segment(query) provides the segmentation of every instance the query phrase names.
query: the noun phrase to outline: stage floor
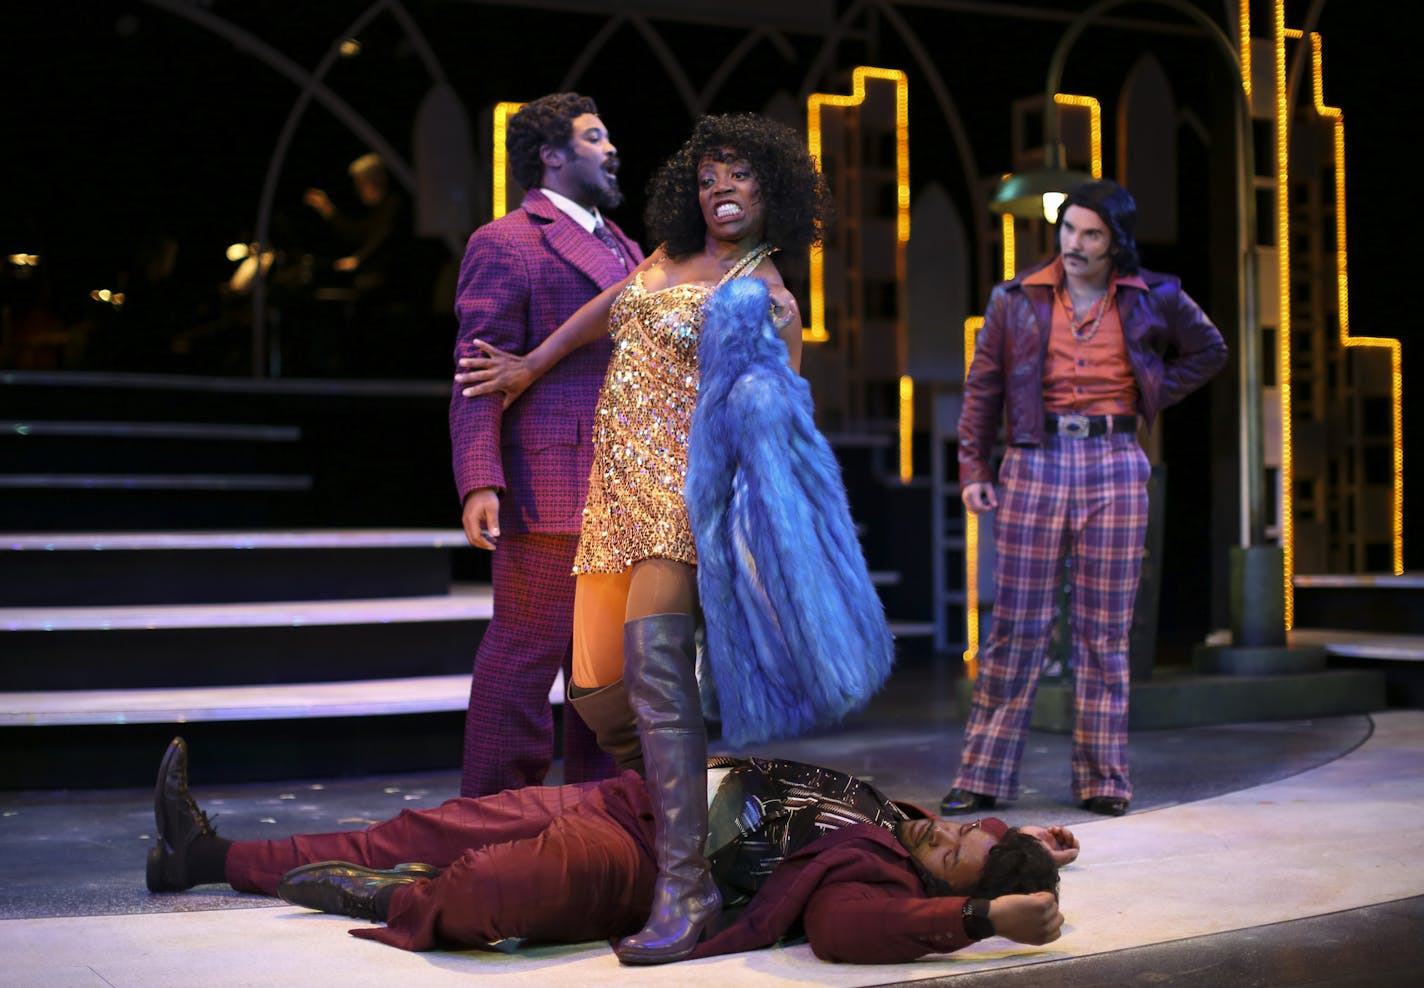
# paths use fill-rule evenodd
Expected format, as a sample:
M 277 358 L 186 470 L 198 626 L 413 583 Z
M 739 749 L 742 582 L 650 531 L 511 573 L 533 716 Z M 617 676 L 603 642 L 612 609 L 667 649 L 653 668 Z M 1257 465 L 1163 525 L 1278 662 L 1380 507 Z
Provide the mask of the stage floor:
M 636 982 L 684 986 L 932 984 L 951 977 L 956 988 L 1002 985 L 1415 985 L 1424 981 L 1424 711 L 1392 710 L 1377 715 L 1135 732 L 1130 740 L 1136 794 L 1127 818 L 1097 818 L 1073 806 L 1068 788 L 1068 737 L 1035 732 L 1029 739 L 1021 798 L 995 812 L 1012 823 L 1065 823 L 1080 836 L 1084 855 L 1063 874 L 1064 937 L 1041 949 L 993 939 L 960 952 L 906 965 L 862 967 L 821 963 L 802 945 L 652 969 L 622 969 L 605 943 L 535 948 L 514 956 L 473 951 L 411 954 L 346 936 L 355 920 L 312 913 L 212 886 L 177 895 L 150 895 L 144 887 L 144 862 L 154 831 L 151 790 L 0 792 L 0 946 L 5 984 L 21 986 L 316 985 L 479 984 L 612 985 Z M 873 779 L 886 792 L 933 809 L 951 782 L 962 730 L 953 712 L 952 667 L 929 660 L 903 669 L 866 712 L 837 729 L 760 750 L 827 765 Z M 248 838 L 357 827 L 407 808 L 439 804 L 459 788 L 456 773 L 205 787 L 203 750 L 193 749 L 190 776 L 195 796 L 225 837 Z

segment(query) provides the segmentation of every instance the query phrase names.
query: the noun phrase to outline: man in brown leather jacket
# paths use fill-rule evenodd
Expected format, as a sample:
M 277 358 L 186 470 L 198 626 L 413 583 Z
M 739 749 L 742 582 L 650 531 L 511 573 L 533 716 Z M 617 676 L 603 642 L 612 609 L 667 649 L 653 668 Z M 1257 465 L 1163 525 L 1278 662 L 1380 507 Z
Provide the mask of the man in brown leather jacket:
M 1069 599 L 1075 693 L 1072 771 L 1074 797 L 1091 811 L 1113 816 L 1125 814 L 1131 795 L 1127 753 L 1129 677 L 1128 648 L 1147 520 L 1149 463 L 1136 438 L 1139 426 L 1150 428 L 1157 414 L 1208 381 L 1227 361 L 1227 349 L 1216 328 L 1173 276 L 1140 269 L 1133 234 L 1137 209 L 1131 195 L 1111 180 L 1095 180 L 1072 190 L 1059 213 L 1057 257 L 994 289 L 968 375 L 958 432 L 961 497 L 968 511 L 996 510 L 996 586 L 992 627 L 980 661 L 958 776 L 940 808 L 944 814 L 972 813 L 1014 795 L 1037 681 L 1048 648 L 1063 561 L 1071 558 Z M 989 458 L 1002 419 L 1008 448 L 995 486 Z

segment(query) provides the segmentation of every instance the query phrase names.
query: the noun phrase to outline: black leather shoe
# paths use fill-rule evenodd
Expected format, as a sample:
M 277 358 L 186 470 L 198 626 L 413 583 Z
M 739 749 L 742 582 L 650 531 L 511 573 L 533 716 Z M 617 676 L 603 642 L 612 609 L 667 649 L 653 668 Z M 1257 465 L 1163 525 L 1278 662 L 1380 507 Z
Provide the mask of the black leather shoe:
M 1094 796 L 1082 801 L 1082 808 L 1091 812 L 1102 815 L 1119 817 L 1128 813 L 1129 801 L 1123 798 L 1107 796 Z
M 277 888 L 278 896 L 289 903 L 322 912 L 384 922 L 386 918 L 374 908 L 376 897 L 384 889 L 439 877 L 441 870 L 431 865 L 416 863 L 401 864 L 392 869 L 380 870 L 342 861 L 324 861 L 301 866 L 287 873 L 280 881 Z
M 205 813 L 200 810 L 189 793 L 187 776 L 188 754 L 185 740 L 178 736 L 170 743 L 161 762 L 155 790 L 156 841 L 148 855 L 146 873 L 147 888 L 152 892 L 176 892 L 192 888 L 195 883 L 188 878 L 187 851 L 195 839 L 202 835 L 217 836 Z
M 941 815 L 957 815 L 977 812 L 982 809 L 991 809 L 997 807 L 997 798 L 992 796 L 977 793 L 956 787 L 951 790 L 942 800 L 940 806 Z

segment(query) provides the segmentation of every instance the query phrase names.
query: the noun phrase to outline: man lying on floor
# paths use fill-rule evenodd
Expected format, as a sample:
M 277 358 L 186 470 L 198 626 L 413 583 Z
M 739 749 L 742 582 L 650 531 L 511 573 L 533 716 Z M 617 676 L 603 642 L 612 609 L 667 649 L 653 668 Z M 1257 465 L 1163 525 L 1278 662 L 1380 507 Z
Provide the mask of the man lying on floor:
M 188 792 L 186 743 L 177 737 L 162 758 L 155 797 L 157 840 L 147 862 L 147 885 L 153 892 L 178 892 L 199 884 L 226 883 L 236 890 L 278 896 L 295 905 L 387 924 L 350 932 L 408 950 L 489 948 L 512 950 L 524 942 L 576 942 L 625 936 L 639 929 L 650 913 L 656 870 L 654 819 L 643 781 L 634 771 L 599 783 L 557 787 L 531 787 L 402 813 L 363 830 L 265 840 L 228 840 L 219 836 Z M 998 818 L 950 824 L 890 799 L 855 777 L 802 763 L 755 758 L 712 760 L 709 859 L 726 904 L 723 926 L 699 944 L 692 958 L 746 951 L 805 936 L 817 956 L 830 962 L 889 963 L 953 951 L 991 935 L 1038 946 L 1060 937 L 1057 868 L 1077 858 L 1078 842 L 1065 827 L 1008 827 Z

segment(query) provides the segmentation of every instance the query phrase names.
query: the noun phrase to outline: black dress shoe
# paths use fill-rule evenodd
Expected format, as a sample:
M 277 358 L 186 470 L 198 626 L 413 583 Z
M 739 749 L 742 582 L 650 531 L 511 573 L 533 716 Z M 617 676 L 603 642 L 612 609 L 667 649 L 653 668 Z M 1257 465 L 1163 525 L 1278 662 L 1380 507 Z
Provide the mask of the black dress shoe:
M 1093 796 L 1082 801 L 1082 808 L 1097 814 L 1109 816 L 1123 816 L 1128 812 L 1129 801 L 1123 798 L 1107 796 Z
M 170 743 L 161 762 L 155 789 L 156 842 L 147 857 L 146 880 L 150 892 L 175 892 L 192 888 L 195 883 L 188 874 L 187 851 L 199 836 L 217 836 L 205 813 L 200 810 L 189 793 L 187 775 L 188 753 L 185 741 L 180 736 Z
M 326 861 L 303 865 L 288 872 L 280 881 L 277 888 L 277 895 L 288 903 L 323 912 L 385 922 L 385 902 L 378 907 L 375 900 L 382 890 L 438 877 L 442 870 L 430 865 L 417 863 L 401 864 L 389 870 L 375 869 L 342 861 Z
M 942 800 L 940 806 L 940 815 L 957 815 L 977 812 L 982 809 L 990 809 L 998 806 L 996 797 L 981 794 L 955 787 Z

